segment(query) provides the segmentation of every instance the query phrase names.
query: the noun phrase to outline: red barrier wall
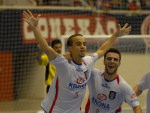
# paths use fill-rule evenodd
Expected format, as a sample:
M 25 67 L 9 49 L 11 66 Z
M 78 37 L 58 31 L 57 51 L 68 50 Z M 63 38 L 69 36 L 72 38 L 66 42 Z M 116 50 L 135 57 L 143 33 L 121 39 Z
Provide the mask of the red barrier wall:
M 0 52 L 0 100 L 12 100 L 13 98 L 13 85 L 14 87 L 13 78 L 13 70 L 12 57 L 12 53 L 8 52 Z

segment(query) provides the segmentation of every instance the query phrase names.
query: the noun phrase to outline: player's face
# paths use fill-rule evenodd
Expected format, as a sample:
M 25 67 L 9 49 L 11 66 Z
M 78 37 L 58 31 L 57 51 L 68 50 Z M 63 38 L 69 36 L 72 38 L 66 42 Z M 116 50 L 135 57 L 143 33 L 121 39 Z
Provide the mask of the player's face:
M 53 48 L 57 53 L 61 54 L 62 46 L 62 44 L 55 44 Z
M 85 38 L 82 36 L 77 36 L 73 38 L 72 41 L 72 43 L 73 41 L 72 46 L 69 47 L 69 51 L 70 51 L 73 57 L 84 57 L 85 55 L 86 49 L 86 45 Z
M 105 70 L 107 74 L 112 75 L 117 74 L 117 70 L 120 64 L 119 54 L 111 52 L 109 52 L 108 54 L 107 52 L 106 58 L 104 60 Z

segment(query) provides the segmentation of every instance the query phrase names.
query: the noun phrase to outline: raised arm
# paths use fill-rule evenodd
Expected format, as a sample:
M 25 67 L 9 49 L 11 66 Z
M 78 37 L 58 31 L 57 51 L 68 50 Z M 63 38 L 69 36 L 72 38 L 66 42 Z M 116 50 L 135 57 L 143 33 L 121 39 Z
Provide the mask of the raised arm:
M 36 17 L 34 17 L 32 13 L 28 10 L 27 11 L 23 11 L 24 21 L 26 21 L 32 29 L 32 30 L 34 34 L 35 38 L 37 41 L 40 47 L 43 51 L 45 53 L 46 53 L 50 61 L 54 59 L 55 59 L 58 54 L 58 53 L 53 50 L 54 49 L 50 47 L 44 38 L 40 31 L 38 27 L 38 22 L 40 15 L 39 15 Z
M 143 92 L 141 91 L 140 91 L 138 83 L 133 89 L 136 95 L 138 96 Z
M 133 109 L 134 113 L 142 113 L 142 110 L 140 104 L 139 106 L 133 107 Z
M 113 44 L 117 38 L 125 35 L 129 34 L 130 30 L 131 32 L 131 26 L 129 26 L 129 28 L 127 23 L 121 28 L 120 24 L 119 23 L 118 28 L 116 32 L 112 34 L 110 38 L 105 41 L 99 48 L 96 52 L 99 56 L 99 58 L 104 55 L 104 54 Z

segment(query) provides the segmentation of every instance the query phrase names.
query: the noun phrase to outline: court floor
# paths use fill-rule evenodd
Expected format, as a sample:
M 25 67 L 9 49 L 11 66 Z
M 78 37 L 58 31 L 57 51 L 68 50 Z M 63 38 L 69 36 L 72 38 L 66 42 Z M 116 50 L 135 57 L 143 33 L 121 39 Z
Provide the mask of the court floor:
M 34 99 L 36 100 L 32 99 L 20 99 L 22 100 L 10 101 L 0 101 L 0 113 L 44 113 L 40 107 L 40 104 L 42 99 Z M 133 113 L 132 109 L 123 109 L 123 112 L 121 113 Z M 144 113 L 146 113 L 144 109 L 143 112 Z
M 131 86 L 131 87 L 135 86 L 144 74 L 146 72 L 148 72 L 150 64 L 150 56 L 146 57 L 145 56 L 140 54 L 141 55 L 136 55 L 128 54 L 130 55 L 123 54 L 123 58 L 121 67 L 120 68 L 120 72 L 122 76 Z M 37 99 L 38 98 L 34 99 L 36 97 L 31 97 L 33 98 L 21 99 L 13 101 L 0 101 L 0 113 L 44 113 L 40 110 L 43 110 L 40 108 L 40 104 L 42 100 L 41 98 Z M 140 97 L 139 95 L 139 100 L 140 104 L 144 110 L 146 106 L 146 101 L 147 91 L 144 91 Z M 132 107 L 130 107 L 125 104 L 124 104 L 122 108 L 123 108 L 123 112 L 121 113 L 133 113 L 132 109 L 129 109 Z M 102 59 L 97 62 L 96 61 L 95 67 L 101 69 L 103 69 L 103 63 Z M 41 93 L 41 87 L 39 87 L 37 88 L 37 85 L 36 85 L 36 89 L 39 89 L 40 89 L 39 93 L 40 91 Z M 42 79 L 39 77 L 38 81 L 39 79 L 39 81 Z M 87 95 L 84 97 L 86 98 L 87 100 Z M 35 81 L 38 83 L 40 83 L 41 82 Z M 43 85 L 44 83 L 44 78 L 43 80 Z M 132 67 L 136 67 L 135 69 Z M 35 74 L 36 76 L 37 78 L 37 74 Z M 141 65 L 136 65 L 138 64 L 137 63 Z M 33 80 L 32 83 L 34 83 Z M 35 89 L 35 88 L 35 87 L 32 88 Z M 141 71 L 136 71 L 139 70 Z M 138 61 L 136 62 L 134 61 Z M 35 85 L 31 85 L 33 86 Z M 43 90 L 45 90 L 44 88 Z M 36 92 L 35 94 L 37 94 Z M 87 94 L 89 93 L 85 93 Z M 85 101 L 84 103 L 86 103 Z M 144 111 L 143 113 L 145 113 Z M 130 57 L 127 57 L 128 56 Z M 129 62 L 131 63 L 128 63 Z M 129 68 L 126 68 L 127 67 Z

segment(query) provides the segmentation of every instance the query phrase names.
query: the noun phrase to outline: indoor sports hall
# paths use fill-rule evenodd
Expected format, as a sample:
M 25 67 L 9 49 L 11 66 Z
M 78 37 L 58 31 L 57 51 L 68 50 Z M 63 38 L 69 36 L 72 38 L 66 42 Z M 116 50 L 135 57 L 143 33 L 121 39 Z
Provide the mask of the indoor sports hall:
M 39 19 L 39 27 L 46 40 L 50 44 L 53 39 L 61 39 L 63 46 L 63 53 L 68 52 L 66 45 L 66 39 L 71 35 L 77 33 L 83 34 L 86 39 L 87 43 L 87 54 L 90 54 L 96 51 L 99 46 L 113 33 L 117 30 L 117 26 L 119 23 L 122 27 L 126 22 L 133 28 L 129 35 L 124 36 L 117 39 L 113 46 L 118 48 L 122 54 L 121 65 L 119 68 L 118 72 L 127 82 L 133 88 L 147 72 L 150 71 L 150 10 L 146 3 L 141 0 L 133 0 L 129 1 L 119 0 L 99 0 L 41 0 L 31 0 L 32 4 L 29 5 L 17 0 L 5 0 L 1 0 L 0 3 L 1 4 L 0 9 L 0 113 L 44 113 L 40 106 L 42 101 L 46 95 L 45 87 L 45 67 L 38 65 L 36 59 L 39 49 L 38 47 L 32 31 L 28 24 L 24 22 L 22 12 L 28 9 L 36 16 L 39 14 L 42 16 Z M 146 113 L 146 105 L 147 89 L 138 98 L 141 106 L 144 113 Z M 122 109 L 122 113 L 133 113 L 132 108 L 127 104 L 123 102 Z M 102 71 L 104 69 L 103 62 L 103 57 L 98 60 L 94 66 Z M 86 93 L 81 109 L 84 113 L 84 109 L 88 98 L 88 86 Z M 132 2 L 134 1 L 138 3 Z

